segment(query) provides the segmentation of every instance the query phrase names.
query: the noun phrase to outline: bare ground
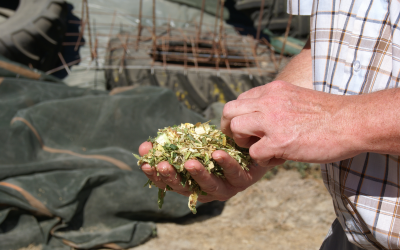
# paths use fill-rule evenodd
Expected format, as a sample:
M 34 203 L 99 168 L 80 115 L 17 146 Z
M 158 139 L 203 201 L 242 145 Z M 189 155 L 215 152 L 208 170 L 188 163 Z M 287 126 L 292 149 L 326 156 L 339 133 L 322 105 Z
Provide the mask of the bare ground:
M 318 250 L 335 217 L 331 199 L 320 178 L 317 170 L 310 177 L 301 178 L 299 171 L 280 169 L 275 177 L 270 180 L 263 180 L 227 201 L 221 215 L 205 220 L 200 219 L 190 224 L 157 223 L 158 236 L 141 245 L 131 250 L 155 250 L 164 249 L 187 250 L 223 250 L 227 249 L 278 250 Z

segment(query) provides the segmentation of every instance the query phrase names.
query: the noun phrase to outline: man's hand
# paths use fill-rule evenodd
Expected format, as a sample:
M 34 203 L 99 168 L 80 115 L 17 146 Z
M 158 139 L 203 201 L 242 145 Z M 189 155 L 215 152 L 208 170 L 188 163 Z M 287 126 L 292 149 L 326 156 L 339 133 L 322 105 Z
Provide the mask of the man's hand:
M 324 163 L 349 158 L 359 153 L 356 149 L 360 149 L 355 144 L 353 126 L 348 126 L 353 117 L 348 108 L 351 103 L 352 97 L 346 97 L 324 93 L 300 87 L 281 81 L 275 81 L 260 87 L 254 88 L 240 95 L 237 100 L 227 103 L 224 108 L 221 123 L 222 132 L 232 137 L 239 146 L 250 148 L 250 157 L 262 166 L 277 165 L 289 160 L 318 163 Z
M 227 200 L 256 182 L 265 174 L 268 169 L 260 166 L 254 165 L 249 166 L 249 171 L 243 170 L 237 162 L 225 152 L 219 149 L 212 154 L 213 159 L 223 168 L 225 179 L 220 178 L 208 173 L 204 166 L 199 162 L 195 160 L 188 160 L 184 166 L 201 188 L 208 195 L 200 195 L 198 199 L 201 202 L 209 202 L 214 200 L 218 200 L 222 201 Z M 141 168 L 148 178 L 154 182 L 156 186 L 162 189 L 165 189 L 166 185 L 170 186 L 174 191 L 185 196 L 189 196 L 191 193 L 187 187 L 184 188 L 180 183 L 180 177 L 176 173 L 175 168 L 167 162 L 162 162 L 158 164 L 157 169 L 160 174 L 158 177 L 156 169 L 148 164 L 143 164 Z M 148 153 L 152 146 L 151 142 L 143 142 L 139 148 L 139 154 L 142 156 Z

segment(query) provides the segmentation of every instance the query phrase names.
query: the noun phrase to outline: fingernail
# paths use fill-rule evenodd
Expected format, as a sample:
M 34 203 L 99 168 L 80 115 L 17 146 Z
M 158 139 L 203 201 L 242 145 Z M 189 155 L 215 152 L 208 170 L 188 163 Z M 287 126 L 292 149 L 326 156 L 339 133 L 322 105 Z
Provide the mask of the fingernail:
M 151 168 L 152 167 L 144 166 L 146 167 L 142 167 L 142 171 L 147 174 L 150 175 L 153 173 L 153 172 Z
M 192 176 L 194 176 L 198 174 L 198 172 L 194 167 L 191 166 L 186 168 L 187 170 L 188 171 L 189 171 Z
M 168 177 L 170 175 L 166 167 L 161 167 L 163 168 L 158 168 L 158 170 L 161 176 L 162 175 L 164 177 Z
M 222 164 L 224 163 L 224 159 L 221 157 L 217 157 L 219 158 L 214 158 L 214 159 L 217 163 Z

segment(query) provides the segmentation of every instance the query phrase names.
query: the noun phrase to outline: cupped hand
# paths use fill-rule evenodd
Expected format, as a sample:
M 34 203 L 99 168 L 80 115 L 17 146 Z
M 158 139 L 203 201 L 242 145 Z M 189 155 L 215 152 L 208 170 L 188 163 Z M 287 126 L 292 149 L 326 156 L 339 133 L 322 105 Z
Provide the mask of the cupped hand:
M 276 165 L 288 160 L 317 163 L 326 163 L 349 158 L 359 153 L 355 149 L 353 131 L 349 123 L 352 119 L 352 115 L 347 107 L 351 106 L 351 97 L 346 97 L 334 95 L 299 87 L 282 81 L 276 81 L 250 90 L 240 95 L 237 100 L 227 103 L 224 108 L 221 123 L 221 130 L 227 135 L 232 137 L 239 146 L 249 148 L 251 158 L 262 166 Z
M 209 202 L 214 200 L 218 200 L 222 201 L 227 200 L 256 182 L 267 172 L 268 168 L 262 167 L 258 165 L 253 165 L 249 166 L 249 171 L 243 170 L 237 161 L 232 158 L 225 151 L 217 150 L 212 154 L 212 158 L 223 168 L 225 179 L 217 177 L 213 174 L 208 173 L 205 167 L 197 160 L 188 160 L 184 165 L 185 169 L 190 173 L 193 178 L 207 195 L 200 195 L 198 199 L 201 202 Z M 141 167 L 143 171 L 150 180 L 154 182 L 156 186 L 162 189 L 165 189 L 167 185 L 173 189 L 173 191 L 186 196 L 190 196 L 191 192 L 186 185 L 184 188 L 180 183 L 180 177 L 176 172 L 174 167 L 167 162 L 160 162 L 156 167 L 159 173 L 158 177 L 156 169 L 148 164 L 143 164 Z M 139 154 L 142 156 L 148 153 L 152 146 L 151 142 L 143 142 L 139 148 Z

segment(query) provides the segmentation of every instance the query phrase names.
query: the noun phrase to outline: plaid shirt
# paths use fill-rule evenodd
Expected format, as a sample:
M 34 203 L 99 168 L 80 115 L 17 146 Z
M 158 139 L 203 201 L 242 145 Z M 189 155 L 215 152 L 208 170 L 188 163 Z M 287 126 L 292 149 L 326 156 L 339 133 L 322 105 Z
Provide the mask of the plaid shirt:
M 311 28 L 310 35 L 312 44 L 313 70 L 313 82 L 315 90 L 341 95 L 358 95 L 385 89 L 398 87 L 400 74 L 400 0 L 288 0 L 288 12 L 292 14 L 311 15 Z M 348 160 L 321 165 L 324 183 L 331 195 L 337 217 L 351 242 L 359 247 L 367 249 L 400 249 L 400 156 L 371 153 L 365 153 Z

